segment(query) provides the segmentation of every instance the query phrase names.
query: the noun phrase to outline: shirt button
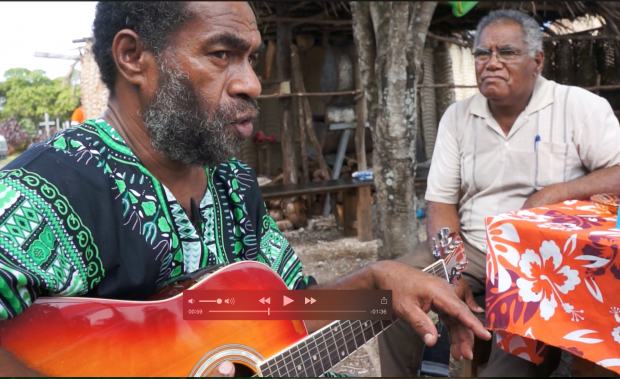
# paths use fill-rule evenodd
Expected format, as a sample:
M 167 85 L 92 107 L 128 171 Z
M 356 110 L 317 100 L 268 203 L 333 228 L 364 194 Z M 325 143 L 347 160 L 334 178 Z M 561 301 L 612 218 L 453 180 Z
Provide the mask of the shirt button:
M 504 142 L 504 146 L 507 147 L 509 146 L 509 142 L 505 141 L 507 142 Z

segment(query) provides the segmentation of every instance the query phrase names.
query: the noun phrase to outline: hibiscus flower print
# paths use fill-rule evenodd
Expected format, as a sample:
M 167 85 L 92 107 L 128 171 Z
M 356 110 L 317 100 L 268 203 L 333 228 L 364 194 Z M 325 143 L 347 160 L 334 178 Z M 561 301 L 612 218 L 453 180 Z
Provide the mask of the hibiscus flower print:
M 617 327 L 613 329 L 611 334 L 613 335 L 614 341 L 620 344 L 620 327 Z
M 573 269 L 567 265 L 562 265 L 563 256 L 559 248 L 554 241 L 543 241 L 538 254 L 531 249 L 527 249 L 519 261 L 519 267 L 523 275 L 516 282 L 520 295 L 524 302 L 540 302 L 539 307 L 540 315 L 543 319 L 548 320 L 555 314 L 555 310 L 559 302 L 564 305 L 560 294 L 565 295 L 576 288 L 575 287 L 581 281 L 578 275 L 578 271 Z

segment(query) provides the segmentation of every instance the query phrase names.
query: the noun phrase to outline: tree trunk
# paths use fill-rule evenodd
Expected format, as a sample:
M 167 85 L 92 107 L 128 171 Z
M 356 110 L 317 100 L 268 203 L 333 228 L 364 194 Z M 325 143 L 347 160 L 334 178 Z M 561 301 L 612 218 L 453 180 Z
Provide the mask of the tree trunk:
M 371 127 L 374 144 L 373 167 L 377 201 L 375 224 L 380 259 L 393 259 L 412 250 L 418 244 L 414 184 L 415 168 L 416 116 L 416 88 L 423 56 L 424 43 L 430 22 L 437 2 L 355 2 L 353 8 L 353 26 L 355 42 L 359 52 L 360 69 L 367 103 L 367 118 Z
M 283 184 L 298 183 L 293 131 L 292 112 L 292 99 L 288 97 L 279 98 L 281 113 L 281 141 L 283 160 Z M 291 77 L 291 52 L 290 48 L 292 39 L 291 23 L 278 21 L 277 24 L 277 46 L 276 59 L 277 77 L 279 80 L 288 81 Z M 277 15 L 285 18 L 288 14 L 289 3 L 283 2 L 277 3 Z

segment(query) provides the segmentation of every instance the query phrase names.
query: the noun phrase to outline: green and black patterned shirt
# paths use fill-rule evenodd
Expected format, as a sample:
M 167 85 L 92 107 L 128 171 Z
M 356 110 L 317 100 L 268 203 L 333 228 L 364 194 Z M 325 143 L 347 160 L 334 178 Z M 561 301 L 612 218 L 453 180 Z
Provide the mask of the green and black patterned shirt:
M 170 191 L 148 172 L 112 127 L 103 120 L 90 120 L 75 128 L 60 132 L 44 143 L 34 145 L 0 172 L 0 320 L 14 317 L 30 305 L 40 296 L 86 296 L 134 300 L 143 299 L 174 278 L 210 265 L 247 260 L 262 261 L 278 273 L 290 289 L 302 289 L 314 280 L 310 277 L 303 278 L 301 263 L 266 212 L 253 170 L 239 161 L 233 160 L 212 168 L 207 168 L 208 188 L 199 206 L 203 225 L 196 229 Z

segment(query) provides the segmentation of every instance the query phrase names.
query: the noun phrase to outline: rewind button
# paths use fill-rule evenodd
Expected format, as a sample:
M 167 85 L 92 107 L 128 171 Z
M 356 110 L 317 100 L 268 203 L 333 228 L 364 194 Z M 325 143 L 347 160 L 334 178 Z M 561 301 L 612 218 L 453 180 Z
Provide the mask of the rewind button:
M 270 304 L 270 297 L 266 298 L 263 297 L 258 301 L 262 304 Z

